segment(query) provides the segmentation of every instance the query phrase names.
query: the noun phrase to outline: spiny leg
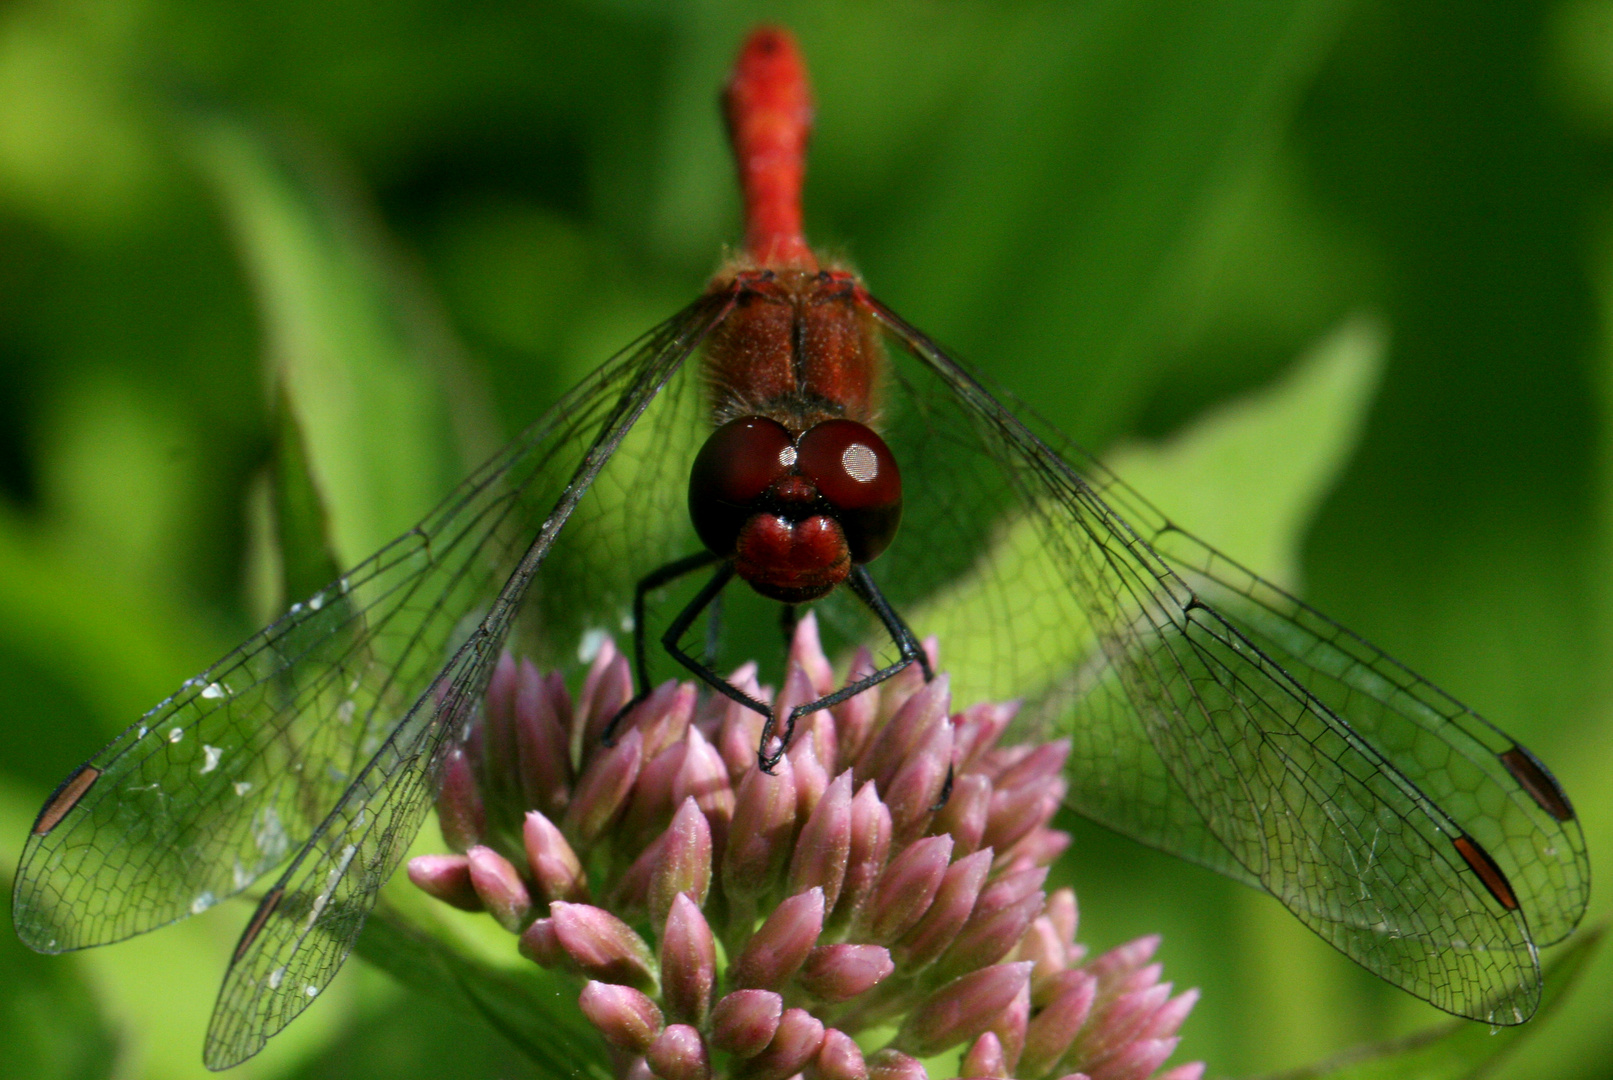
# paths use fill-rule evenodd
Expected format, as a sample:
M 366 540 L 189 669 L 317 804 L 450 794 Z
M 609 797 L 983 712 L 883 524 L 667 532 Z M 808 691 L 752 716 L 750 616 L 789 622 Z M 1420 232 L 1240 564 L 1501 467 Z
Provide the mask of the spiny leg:
M 608 746 L 612 745 L 618 724 L 628 713 L 649 696 L 651 689 L 644 641 L 646 620 L 645 601 L 648 593 L 690 573 L 708 566 L 720 558 L 709 552 L 701 552 L 664 565 L 652 571 L 639 581 L 635 589 L 633 612 L 634 657 L 639 689 L 635 695 L 617 711 L 606 726 L 601 740 Z
M 863 567 L 853 569 L 848 581 L 852 590 L 879 618 L 901 654 L 897 661 L 829 694 L 791 710 L 775 750 L 767 753 L 776 725 L 775 715 L 768 711 L 758 750 L 759 767 L 770 774 L 787 749 L 799 718 L 813 712 L 832 707 L 892 677 L 916 661 L 920 664 L 926 683 L 934 678 L 927 655 L 911 630 L 896 613 Z
M 766 704 L 738 689 L 707 665 L 684 652 L 679 641 L 703 610 L 709 606 L 733 577 L 735 570 L 732 561 L 724 561 L 709 581 L 673 620 L 661 637 L 662 645 L 671 656 L 710 687 L 734 701 L 761 714 L 771 723 L 771 711 Z M 647 696 L 647 687 L 640 696 Z

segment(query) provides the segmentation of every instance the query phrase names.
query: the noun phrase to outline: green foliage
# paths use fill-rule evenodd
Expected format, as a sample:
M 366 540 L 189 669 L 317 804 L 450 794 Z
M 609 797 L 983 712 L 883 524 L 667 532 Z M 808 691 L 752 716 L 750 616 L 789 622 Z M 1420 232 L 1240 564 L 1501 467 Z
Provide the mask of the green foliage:
M 798 29 L 819 90 L 808 233 L 854 260 L 879 294 L 1087 444 L 1127 443 L 1119 471 L 1185 524 L 1282 580 L 1497 720 L 1552 763 L 1581 811 L 1594 859 L 1613 843 L 1613 609 L 1606 332 L 1613 300 L 1606 145 L 1613 128 L 1613 2 L 1428 5 L 1406 0 L 1088 0 L 1062 5 L 777 4 L 768 12 Z M 749 5 L 314 3 L 20 0 L 0 11 L 0 794 L 0 857 L 15 858 L 34 808 L 73 764 L 249 631 L 272 607 L 408 526 L 476 458 L 516 430 L 595 364 L 693 295 L 738 229 L 713 92 L 754 10 Z M 1162 929 L 1168 974 L 1205 992 L 1181 1048 L 1222 1076 L 1291 1068 L 1429 1026 L 1432 1013 L 1356 971 L 1260 896 L 1078 824 L 1076 849 L 1060 868 L 1082 895 L 1083 939 L 1097 947 Z M 212 990 L 247 910 L 235 903 L 147 939 L 73 959 L 0 950 L 7 1074 L 194 1076 Z M 328 995 L 241 1076 L 520 1075 L 526 1054 L 355 964 Z M 1613 1051 L 1613 966 L 1570 943 L 1583 984 L 1494 1076 L 1596 1077 Z M 462 988 L 519 979 L 393 929 L 364 943 L 396 973 L 454 970 Z M 1383 1061 L 1375 1076 L 1462 1075 Z M 1464 1025 L 1447 1046 L 1494 1046 L 1484 1029 Z M 1314 347 L 1326 361 L 1279 380 Z
M 1403 1038 L 1381 1044 L 1352 1049 L 1330 1061 L 1268 1077 L 1263 1080 L 1473 1080 L 1493 1074 L 1497 1066 L 1513 1056 L 1541 1029 L 1538 1023 L 1493 1030 L 1459 1020 L 1446 1022 Z M 1569 990 L 1575 986 L 1606 935 L 1606 922 L 1587 928 L 1556 953 L 1546 970 L 1546 987 L 1535 1021 L 1544 1021 L 1565 1002 Z

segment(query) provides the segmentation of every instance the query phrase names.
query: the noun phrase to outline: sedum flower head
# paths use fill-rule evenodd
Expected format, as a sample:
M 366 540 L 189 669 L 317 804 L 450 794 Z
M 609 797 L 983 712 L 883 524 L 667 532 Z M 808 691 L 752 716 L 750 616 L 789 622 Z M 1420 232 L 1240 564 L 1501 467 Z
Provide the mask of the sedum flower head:
M 1092 959 L 1075 940 L 1078 907 L 1072 890 L 1044 891 L 1049 866 L 1070 840 L 1048 824 L 1062 800 L 1067 742 L 999 746 L 1017 706 L 985 703 L 954 713 L 944 672 L 926 685 L 916 667 L 839 705 L 804 717 L 772 775 L 756 767 L 763 718 L 717 694 L 700 701 L 692 684 L 666 683 L 628 714 L 611 746 L 601 733 L 633 692 L 627 660 L 607 641 L 574 700 L 558 676 L 503 656 L 488 687 L 484 723 L 449 761 L 437 810 L 451 854 L 416 858 L 408 867 L 412 882 L 443 902 L 489 913 L 514 935 L 525 958 L 580 980 L 579 1006 L 607 1043 L 622 1080 L 790 1080 L 924 1080 L 938 1055 L 953 1053 L 959 1077 L 1137 1079 L 1153 1077 L 1178 1044 L 1177 1031 L 1198 997 L 1160 981 L 1156 937 L 1141 938 Z M 835 681 L 810 614 L 798 627 L 777 713 L 830 693 Z M 773 701 L 748 664 L 730 680 L 755 698 Z M 1160 1073 L 1160 1080 L 1199 1080 L 1204 1066 L 1194 1063 Z M 875 669 L 865 650 L 853 660 L 848 682 Z

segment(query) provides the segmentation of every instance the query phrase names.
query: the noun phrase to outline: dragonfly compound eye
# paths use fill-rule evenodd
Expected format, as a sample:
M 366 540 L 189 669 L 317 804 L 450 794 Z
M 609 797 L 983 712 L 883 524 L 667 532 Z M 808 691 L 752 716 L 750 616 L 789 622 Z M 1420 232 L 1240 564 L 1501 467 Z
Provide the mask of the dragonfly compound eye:
M 823 499 L 830 505 L 845 534 L 853 563 L 868 563 L 884 551 L 894 537 L 901 516 L 902 500 L 900 473 L 893 454 L 881 437 L 863 424 L 838 418 L 817 425 L 804 434 L 798 443 L 798 470 L 814 484 Z
M 771 419 L 753 416 L 737 419 L 721 426 L 708 438 L 696 458 L 691 471 L 689 494 L 690 513 L 696 533 L 709 550 L 721 556 L 732 555 L 740 530 L 772 486 L 792 471 L 798 453 L 787 428 Z

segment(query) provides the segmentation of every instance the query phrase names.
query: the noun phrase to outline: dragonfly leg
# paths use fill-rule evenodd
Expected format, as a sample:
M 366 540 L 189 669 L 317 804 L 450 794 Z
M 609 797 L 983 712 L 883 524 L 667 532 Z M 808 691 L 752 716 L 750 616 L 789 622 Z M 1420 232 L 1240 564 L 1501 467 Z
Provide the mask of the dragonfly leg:
M 766 704 L 738 689 L 716 672 L 711 665 L 692 657 L 681 648 L 679 641 L 702 612 L 712 604 L 735 574 L 734 564 L 730 561 L 723 561 L 709 581 L 673 620 L 662 636 L 661 643 L 671 656 L 710 687 L 734 701 L 763 715 L 771 724 L 771 711 Z M 648 697 L 649 689 L 647 681 L 638 698 Z
M 608 722 L 601 739 L 608 746 L 613 745 L 616 729 L 622 719 L 634 708 L 649 696 L 650 687 L 645 646 L 646 598 L 649 593 L 677 579 L 718 561 L 719 557 L 709 552 L 701 552 L 664 565 L 649 573 L 636 584 L 633 611 L 634 619 L 634 653 L 638 691 Z
M 905 661 L 919 663 L 926 683 L 932 681 L 934 677 L 927 654 L 911 630 L 895 611 L 880 591 L 864 567 L 858 566 L 852 572 L 849 579 L 850 587 L 879 618 L 898 647 Z
M 771 773 L 787 749 L 798 721 L 802 716 L 836 705 L 892 677 L 915 662 L 921 666 L 926 683 L 934 678 L 928 658 L 916 637 L 886 600 L 863 566 L 853 570 L 848 580 L 852 590 L 879 617 L 901 654 L 897 661 L 827 695 L 792 709 L 786 720 L 776 748 L 770 753 L 768 748 L 773 739 L 775 722 L 771 714 L 764 728 L 758 751 L 758 762 L 763 771 Z M 951 788 L 951 772 L 942 795 L 943 804 Z

